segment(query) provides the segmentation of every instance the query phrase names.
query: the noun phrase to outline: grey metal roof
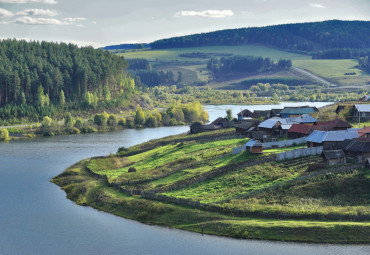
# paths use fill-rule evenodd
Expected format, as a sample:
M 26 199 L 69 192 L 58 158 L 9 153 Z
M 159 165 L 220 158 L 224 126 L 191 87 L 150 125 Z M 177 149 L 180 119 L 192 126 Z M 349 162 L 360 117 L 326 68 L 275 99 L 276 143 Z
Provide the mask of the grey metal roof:
M 262 122 L 257 126 L 261 128 L 266 128 L 270 129 L 271 128 L 278 122 L 280 122 L 281 125 L 291 125 L 298 122 L 293 122 L 295 121 L 293 120 L 297 118 L 287 118 L 274 117 L 269 119 L 268 119 Z
M 244 145 L 247 147 L 262 146 L 264 145 L 260 142 L 261 141 L 250 139 L 252 140 L 250 140 Z
M 307 137 L 307 141 L 309 142 L 320 143 L 330 141 L 332 142 L 343 141 L 346 139 L 350 139 L 357 138 L 359 137 L 358 132 L 354 131 L 343 130 L 335 131 L 321 131 L 315 130 Z
M 358 112 L 370 112 L 370 104 L 355 104 L 355 108 L 356 108 Z
M 300 116 L 293 119 L 292 121 L 300 124 L 303 123 L 313 123 L 317 121 L 317 119 L 316 119 L 310 115 L 308 114 L 304 114 Z

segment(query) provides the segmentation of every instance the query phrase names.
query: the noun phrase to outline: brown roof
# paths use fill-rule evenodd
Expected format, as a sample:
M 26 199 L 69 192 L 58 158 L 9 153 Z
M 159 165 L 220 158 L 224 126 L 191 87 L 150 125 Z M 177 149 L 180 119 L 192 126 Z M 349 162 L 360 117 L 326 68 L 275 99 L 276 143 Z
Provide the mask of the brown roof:
M 358 133 L 360 137 L 363 136 L 367 135 L 365 134 L 370 134 L 370 127 L 368 127 L 361 129 L 357 130 Z
M 237 114 L 238 116 L 247 117 L 255 118 L 256 117 L 254 113 L 247 109 L 245 109 L 243 110 Z
M 312 126 L 303 124 L 293 124 L 288 131 L 288 133 L 298 133 L 307 135 L 311 133 L 312 132 L 311 129 L 312 131 Z
M 346 122 L 341 119 L 338 118 L 330 121 L 318 121 L 314 123 L 314 125 L 319 126 L 325 126 L 330 130 L 334 128 L 351 128 L 352 126 Z

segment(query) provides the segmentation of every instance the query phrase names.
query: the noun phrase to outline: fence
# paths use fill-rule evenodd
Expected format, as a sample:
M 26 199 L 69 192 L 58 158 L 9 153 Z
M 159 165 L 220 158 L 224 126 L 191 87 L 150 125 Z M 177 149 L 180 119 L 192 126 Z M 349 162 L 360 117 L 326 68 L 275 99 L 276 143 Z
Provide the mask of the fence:
M 290 140 L 281 141 L 271 142 L 263 143 L 263 148 L 265 149 L 275 147 L 279 148 L 282 147 L 287 147 L 292 146 L 296 144 L 298 145 L 299 144 L 306 143 L 306 137 L 301 137 L 303 138 L 299 138 Z
M 303 138 L 300 138 L 289 140 L 282 141 L 270 142 L 263 143 L 263 149 L 273 148 L 273 147 L 277 148 L 284 147 L 288 147 L 299 144 L 306 143 L 306 137 L 301 137 Z M 232 155 L 238 154 L 246 150 L 245 145 L 243 145 L 238 147 L 232 148 Z
M 290 159 L 307 156 L 312 155 L 317 155 L 322 153 L 323 149 L 323 147 L 321 146 L 319 147 L 312 147 L 295 150 L 285 152 L 277 154 L 276 155 L 276 160 L 281 160 Z

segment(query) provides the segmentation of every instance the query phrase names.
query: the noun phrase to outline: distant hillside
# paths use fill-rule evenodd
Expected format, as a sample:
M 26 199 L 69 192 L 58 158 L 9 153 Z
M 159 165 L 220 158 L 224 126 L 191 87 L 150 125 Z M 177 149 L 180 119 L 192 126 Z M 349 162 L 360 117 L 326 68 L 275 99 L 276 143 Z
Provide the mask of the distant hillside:
M 118 50 L 125 49 L 123 50 L 137 49 L 150 48 L 150 45 L 145 43 L 139 44 L 141 43 L 136 43 L 138 44 L 124 44 L 114 45 L 106 46 L 101 49 L 106 50 Z
M 349 21 L 332 20 L 328 21 L 277 25 L 262 27 L 257 27 L 221 30 L 213 32 L 197 34 L 158 40 L 151 43 L 151 49 L 178 48 L 209 46 L 259 44 L 275 47 L 282 49 L 297 51 L 308 52 L 327 49 L 342 48 L 354 48 L 359 49 L 366 48 L 370 48 L 370 21 Z

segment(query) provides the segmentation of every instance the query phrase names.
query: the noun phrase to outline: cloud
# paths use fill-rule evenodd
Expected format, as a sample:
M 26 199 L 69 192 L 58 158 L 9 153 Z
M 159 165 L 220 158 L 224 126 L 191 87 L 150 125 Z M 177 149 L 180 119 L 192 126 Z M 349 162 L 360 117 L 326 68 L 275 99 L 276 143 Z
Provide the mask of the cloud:
M 68 22 L 73 22 L 82 21 L 86 21 L 86 18 L 80 17 L 73 17 L 75 18 L 70 17 L 68 18 L 63 19 Z
M 52 4 L 57 4 L 57 1 L 55 0 L 0 0 L 0 3 L 7 3 L 20 4 L 31 3 L 35 3 Z
M 68 25 L 72 24 L 70 22 L 62 21 L 52 18 L 37 18 L 25 16 L 25 17 L 16 18 L 14 21 L 14 22 L 19 24 L 34 25 Z
M 176 17 L 195 16 L 203 17 L 218 18 L 223 18 L 234 15 L 233 11 L 229 10 L 207 10 L 203 11 L 181 11 L 176 13 L 175 16 Z
M 15 15 L 11 12 L 5 9 L 0 8 L 0 17 L 11 17 Z
M 313 8 L 325 8 L 327 7 L 323 5 L 318 3 L 312 3 L 309 5 Z
M 22 16 L 54 16 L 58 15 L 58 12 L 54 10 L 44 9 L 25 9 L 25 10 L 18 12 L 15 14 Z

